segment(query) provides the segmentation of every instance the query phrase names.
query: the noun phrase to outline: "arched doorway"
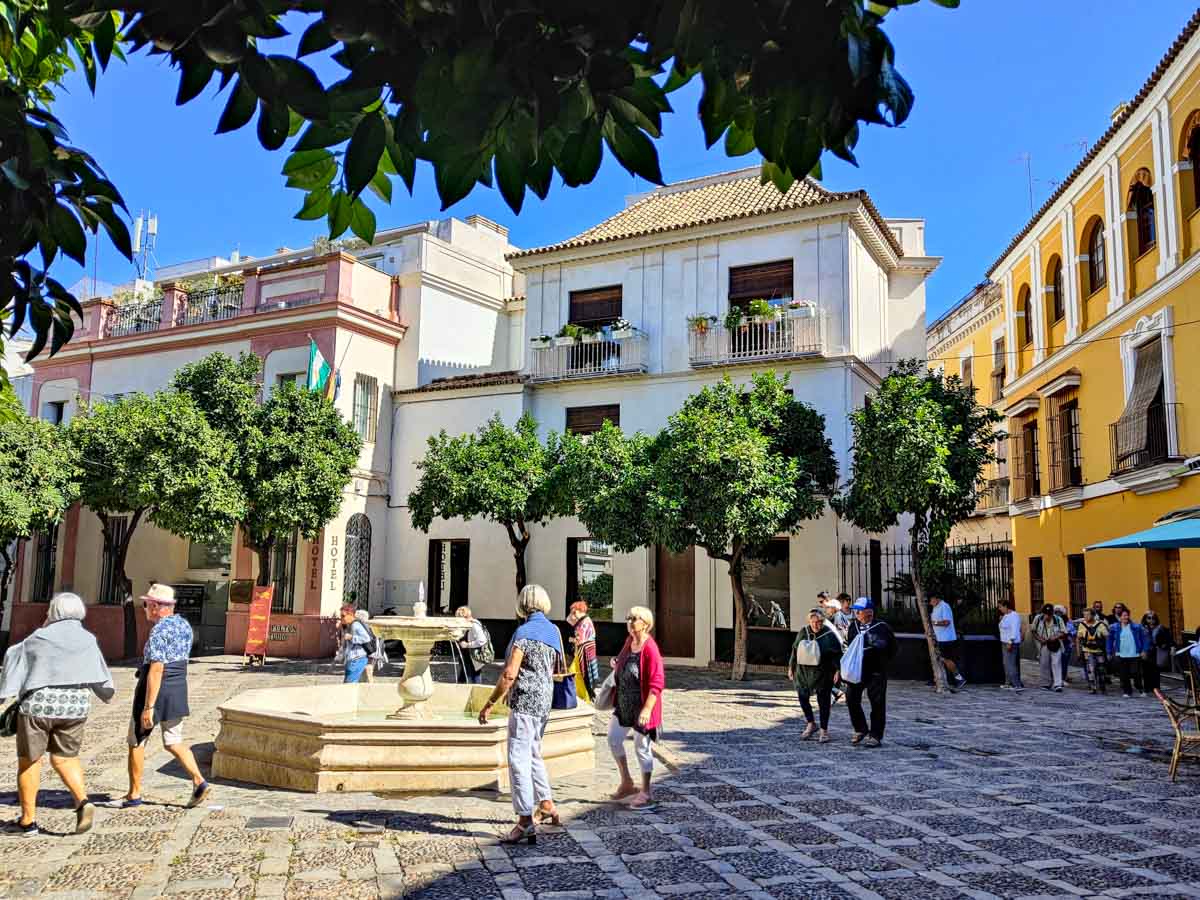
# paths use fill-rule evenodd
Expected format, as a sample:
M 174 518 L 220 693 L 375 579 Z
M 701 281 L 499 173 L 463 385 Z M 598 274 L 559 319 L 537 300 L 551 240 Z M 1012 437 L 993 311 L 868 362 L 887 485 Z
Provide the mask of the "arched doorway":
M 343 597 L 345 602 L 352 603 L 361 609 L 369 609 L 371 544 L 372 532 L 370 520 L 365 514 L 360 513 L 352 516 L 347 523 L 345 536 Z

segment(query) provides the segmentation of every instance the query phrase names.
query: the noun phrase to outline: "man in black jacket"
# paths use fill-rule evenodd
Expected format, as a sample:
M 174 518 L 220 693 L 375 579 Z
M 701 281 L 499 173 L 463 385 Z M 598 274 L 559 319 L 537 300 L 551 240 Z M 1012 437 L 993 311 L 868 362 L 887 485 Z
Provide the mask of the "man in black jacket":
M 881 747 L 886 721 L 887 667 L 897 651 L 897 641 L 889 625 L 881 621 L 875 621 L 873 603 L 870 598 L 861 597 L 850 607 L 855 617 L 848 630 L 847 643 L 851 644 L 859 634 L 863 634 L 862 678 L 858 683 L 846 685 L 847 707 L 855 733 L 850 743 L 873 747 Z M 864 691 L 871 705 L 869 731 L 862 701 Z

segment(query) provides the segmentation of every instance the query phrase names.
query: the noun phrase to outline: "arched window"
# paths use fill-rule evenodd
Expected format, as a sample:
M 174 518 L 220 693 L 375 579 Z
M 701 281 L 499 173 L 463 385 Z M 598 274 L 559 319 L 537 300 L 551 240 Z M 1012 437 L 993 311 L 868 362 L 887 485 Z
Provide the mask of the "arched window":
M 1022 345 L 1025 346 L 1032 344 L 1034 339 L 1034 312 L 1029 287 L 1022 288 L 1020 307 L 1023 316 Z
M 1093 227 L 1088 240 L 1088 255 L 1089 292 L 1093 293 L 1104 287 L 1106 280 L 1106 270 L 1105 247 L 1102 222 L 1097 222 Z
M 1052 301 L 1052 322 L 1057 322 L 1065 317 L 1065 304 L 1063 286 L 1063 269 L 1061 259 L 1056 259 L 1052 270 L 1050 282 Z
M 1194 199 L 1196 208 L 1200 208 L 1200 127 L 1193 129 L 1189 136 L 1187 146 L 1187 158 L 1191 165 L 1191 171 Z
M 1145 184 L 1138 182 L 1133 185 L 1130 190 L 1129 210 L 1135 214 L 1136 228 L 1136 240 L 1137 256 L 1141 255 L 1153 247 L 1156 240 L 1154 198 L 1151 188 Z
M 370 521 L 365 514 L 360 513 L 352 515 L 346 525 L 344 556 L 343 601 L 354 604 L 361 609 L 369 609 L 371 542 L 372 529 Z

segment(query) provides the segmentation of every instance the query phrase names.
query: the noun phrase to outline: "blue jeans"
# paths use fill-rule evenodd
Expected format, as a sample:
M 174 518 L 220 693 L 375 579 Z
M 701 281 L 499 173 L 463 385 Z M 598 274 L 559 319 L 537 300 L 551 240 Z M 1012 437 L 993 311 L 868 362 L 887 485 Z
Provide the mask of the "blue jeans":
M 369 661 L 365 655 L 346 662 L 344 673 L 344 683 L 358 683 L 361 679 Z

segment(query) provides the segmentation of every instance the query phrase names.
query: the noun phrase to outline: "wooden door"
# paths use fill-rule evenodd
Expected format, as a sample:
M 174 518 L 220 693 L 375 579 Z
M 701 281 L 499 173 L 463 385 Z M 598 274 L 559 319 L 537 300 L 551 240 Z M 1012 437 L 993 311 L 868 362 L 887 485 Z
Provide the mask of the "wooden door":
M 695 554 L 692 548 L 680 554 L 673 554 L 659 546 L 656 555 L 656 581 L 655 638 L 664 657 L 690 658 L 695 656 Z
M 1166 559 L 1167 579 L 1168 615 L 1164 623 L 1171 631 L 1176 642 L 1182 642 L 1183 622 L 1183 584 L 1179 549 L 1165 551 Z

